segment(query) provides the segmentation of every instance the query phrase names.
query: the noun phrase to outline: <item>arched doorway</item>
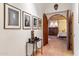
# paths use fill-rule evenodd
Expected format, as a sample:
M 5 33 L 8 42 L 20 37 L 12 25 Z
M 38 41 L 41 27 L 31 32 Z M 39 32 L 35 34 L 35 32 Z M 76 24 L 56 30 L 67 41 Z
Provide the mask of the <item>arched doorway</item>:
M 53 16 L 49 17 L 48 22 L 49 34 L 50 35 L 56 36 L 61 33 L 62 34 L 64 32 L 63 36 L 64 34 L 66 37 L 67 33 L 67 22 L 66 17 L 60 14 L 54 14 L 56 15 L 51 15 Z M 62 25 L 63 25 L 63 26 L 62 27 Z
M 65 16 L 64 15 L 62 15 L 63 13 L 61 13 L 59 14 L 59 12 L 58 13 L 56 12 L 56 13 L 51 14 L 51 16 L 46 14 L 43 15 L 43 42 L 45 46 L 46 44 L 48 44 L 48 36 L 47 35 L 50 34 L 48 33 L 48 29 L 47 28 L 48 28 L 48 20 L 52 19 L 52 20 L 56 20 L 56 19 L 58 20 L 61 19 L 62 20 L 62 19 L 65 19 L 67 23 L 66 25 L 67 25 L 67 41 L 66 40 L 67 48 L 68 50 L 72 50 L 73 51 L 73 40 L 72 40 L 73 38 L 71 38 L 73 36 L 73 30 L 72 29 L 74 28 L 72 27 L 72 19 L 73 17 L 72 17 L 72 13 L 69 10 L 66 11 Z M 61 31 L 64 32 L 64 30 Z M 46 29 L 44 30 L 44 29 Z M 63 21 L 62 22 L 63 22 Z M 57 23 L 57 22 L 56 22 Z M 47 24 L 46 23 L 47 23 Z M 45 25 L 46 24 L 46 25 Z M 72 28 L 72 29 L 71 29 Z M 58 31 L 59 31 L 59 30 Z M 47 34 L 46 34 L 47 33 Z M 45 41 L 46 41 L 46 42 Z

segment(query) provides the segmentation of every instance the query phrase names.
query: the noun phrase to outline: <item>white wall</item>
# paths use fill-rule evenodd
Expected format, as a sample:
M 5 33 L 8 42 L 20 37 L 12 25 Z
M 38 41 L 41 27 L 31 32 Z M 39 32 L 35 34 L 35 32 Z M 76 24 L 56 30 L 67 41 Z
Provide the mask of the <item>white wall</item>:
M 79 17 L 78 19 L 79 14 L 78 16 L 79 11 L 78 13 L 79 9 L 78 11 L 79 5 L 78 4 L 74 4 L 73 7 L 73 9 L 72 9 L 74 13 L 74 55 L 79 55 L 79 25 L 78 21 L 79 23 Z
M 4 8 L 3 4 L 0 4 L 0 55 L 7 55 L 11 56 L 9 55 L 17 56 L 15 55 L 20 56 L 21 55 L 22 56 L 26 55 L 26 48 L 25 50 L 26 45 L 25 47 L 27 41 L 29 40 L 27 39 L 31 37 L 31 30 L 23 30 L 22 28 L 18 30 L 14 29 L 16 30 L 10 29 L 3 29 L 4 25 L 3 26 L 4 22 L 4 15 L 3 6 Z M 22 10 L 23 11 L 25 11 L 29 13 L 38 17 L 42 17 L 42 7 L 40 5 L 32 4 L 33 3 L 28 4 L 24 4 L 20 3 L 22 4 L 18 3 L 14 3 L 16 4 L 10 3 L 12 5 Z M 41 37 L 42 39 L 42 29 L 38 30 L 35 30 L 35 36 Z
M 58 6 L 58 10 L 54 10 L 54 4 L 56 3 L 48 3 L 46 6 L 45 13 L 49 13 L 53 12 L 64 11 L 70 9 L 70 11 L 72 7 L 72 3 L 59 3 Z

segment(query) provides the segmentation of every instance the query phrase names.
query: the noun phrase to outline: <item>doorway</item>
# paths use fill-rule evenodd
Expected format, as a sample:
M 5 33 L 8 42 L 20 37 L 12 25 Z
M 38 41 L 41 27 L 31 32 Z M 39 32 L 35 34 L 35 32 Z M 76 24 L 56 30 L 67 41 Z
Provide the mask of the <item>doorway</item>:
M 64 13 L 61 12 L 51 13 L 52 16 L 50 16 L 46 14 L 43 15 L 43 42 L 44 46 L 48 44 L 49 44 L 49 40 L 54 39 L 58 39 L 64 41 L 65 41 L 67 51 L 68 50 L 72 50 L 73 53 L 73 36 L 72 38 L 73 34 L 73 30 L 71 29 L 73 29 L 72 24 L 73 26 L 72 22 L 73 24 L 72 17 L 73 19 L 71 11 L 67 10 L 68 11 L 63 11 L 65 12 L 65 16 L 61 15 Z M 62 25 L 63 23 L 63 27 Z M 62 45 L 62 44 L 61 43 L 61 45 Z

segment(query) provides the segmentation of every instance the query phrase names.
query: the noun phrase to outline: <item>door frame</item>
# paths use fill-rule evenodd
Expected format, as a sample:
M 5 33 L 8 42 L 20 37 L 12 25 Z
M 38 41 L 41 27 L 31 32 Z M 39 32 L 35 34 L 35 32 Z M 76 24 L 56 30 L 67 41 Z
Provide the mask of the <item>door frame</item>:
M 47 45 L 48 43 L 48 22 L 46 14 L 44 12 L 43 17 L 43 46 Z
M 74 25 L 73 27 L 74 23 L 74 19 L 72 19 L 72 51 L 74 55 L 74 35 L 73 37 L 74 31 L 73 32 L 74 29 Z M 67 33 L 69 33 L 68 30 L 68 22 L 70 21 L 67 21 L 71 18 L 70 17 L 74 18 L 73 12 L 71 17 L 70 15 L 69 17 L 69 11 L 71 10 L 66 10 L 67 12 L 67 16 L 66 14 L 67 18 L 66 16 L 67 22 Z M 68 41 L 66 44 L 68 45 Z M 61 12 L 61 11 L 60 10 L 60 12 Z M 62 12 L 63 12 L 63 11 L 62 10 Z M 54 13 L 55 13 L 55 12 L 54 11 Z M 56 11 L 56 13 L 57 13 L 57 12 Z M 58 11 L 58 13 L 59 13 L 59 12 Z M 46 14 L 46 13 L 45 12 L 45 14 Z M 51 14 L 52 14 L 52 13 L 51 12 Z M 47 19 L 47 21 L 48 21 L 48 20 Z M 44 25 L 43 24 L 43 26 L 44 26 Z M 44 28 L 43 27 L 43 29 L 44 29 Z M 67 37 L 68 37 L 68 36 L 67 35 Z M 43 40 L 44 42 L 44 39 Z M 67 38 L 67 40 L 68 40 L 68 39 Z M 67 48 L 68 50 L 68 47 Z

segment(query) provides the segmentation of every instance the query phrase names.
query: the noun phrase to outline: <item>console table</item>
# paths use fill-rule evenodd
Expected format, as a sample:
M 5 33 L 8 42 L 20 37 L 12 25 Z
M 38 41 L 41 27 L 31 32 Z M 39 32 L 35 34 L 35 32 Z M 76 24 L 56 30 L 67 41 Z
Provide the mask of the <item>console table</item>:
M 31 42 L 26 42 L 26 56 L 28 56 L 28 44 L 32 44 L 33 45 L 32 49 L 33 49 L 31 56 L 34 56 L 34 51 L 35 53 L 34 49 L 36 49 L 36 55 L 37 53 L 38 47 L 37 43 L 40 41 L 41 41 L 41 55 L 42 53 L 42 39 L 39 39 L 39 40 L 35 40 Z M 30 50 L 30 49 L 29 48 L 29 50 Z

